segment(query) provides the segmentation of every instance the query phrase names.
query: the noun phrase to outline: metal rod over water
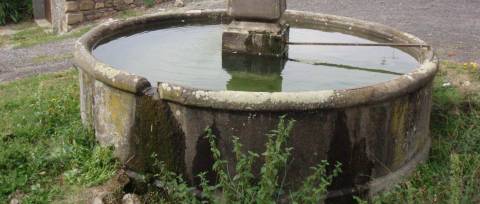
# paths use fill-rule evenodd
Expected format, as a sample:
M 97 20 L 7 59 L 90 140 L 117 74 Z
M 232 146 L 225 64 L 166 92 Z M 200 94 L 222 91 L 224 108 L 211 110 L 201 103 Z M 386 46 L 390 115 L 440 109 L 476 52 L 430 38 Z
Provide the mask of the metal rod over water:
M 286 44 L 291 45 L 309 45 L 328 46 L 378 46 L 401 47 L 412 47 L 429 48 L 429 50 L 431 46 L 430 45 L 420 44 L 408 44 L 388 43 L 334 43 L 316 42 L 286 42 Z

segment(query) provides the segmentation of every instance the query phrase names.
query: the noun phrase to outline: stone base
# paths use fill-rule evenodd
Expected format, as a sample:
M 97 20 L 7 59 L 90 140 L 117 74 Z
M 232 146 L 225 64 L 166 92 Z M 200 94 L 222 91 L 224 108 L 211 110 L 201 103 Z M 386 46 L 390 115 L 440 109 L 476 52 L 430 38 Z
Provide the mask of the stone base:
M 289 27 L 287 24 L 255 22 L 237 21 L 233 21 L 225 30 L 223 34 L 222 47 L 223 52 L 236 53 L 282 57 L 287 53 L 288 48 L 286 44 L 289 37 Z

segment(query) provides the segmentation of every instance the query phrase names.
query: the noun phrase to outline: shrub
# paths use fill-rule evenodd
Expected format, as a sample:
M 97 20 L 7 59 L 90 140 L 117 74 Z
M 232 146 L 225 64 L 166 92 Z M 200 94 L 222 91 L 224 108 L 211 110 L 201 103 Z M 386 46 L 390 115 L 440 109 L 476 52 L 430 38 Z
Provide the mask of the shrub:
M 16 23 L 27 18 L 31 18 L 32 16 L 32 0 L 3 0 L 1 1 L 0 2 L 0 25 L 3 25 L 9 22 L 13 22 Z

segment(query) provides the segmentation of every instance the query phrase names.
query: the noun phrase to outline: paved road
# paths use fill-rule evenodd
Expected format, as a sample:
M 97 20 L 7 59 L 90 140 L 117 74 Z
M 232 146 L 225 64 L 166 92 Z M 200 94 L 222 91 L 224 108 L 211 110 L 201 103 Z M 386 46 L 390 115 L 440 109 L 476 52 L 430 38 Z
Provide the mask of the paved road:
M 463 62 L 468 61 L 473 61 L 480 62 L 480 0 L 287 0 L 289 9 L 319 12 L 350 17 L 381 23 L 415 35 L 426 41 L 434 47 L 443 60 L 451 60 Z M 204 7 L 225 7 L 224 2 L 215 0 L 204 0 L 202 3 Z
M 472 61 L 480 62 L 480 0 L 287 0 L 289 9 L 312 11 L 345 16 L 382 23 L 413 34 L 433 45 L 443 60 L 452 60 L 461 62 Z M 71 67 L 71 59 L 66 59 L 52 63 L 46 62 L 32 62 L 34 58 L 47 55 L 57 56 L 72 52 L 74 39 L 70 39 L 65 41 L 41 45 L 24 49 L 13 49 L 0 48 L 0 82 L 7 81 L 37 73 L 53 71 L 64 69 Z M 226 8 L 225 0 L 186 0 L 187 5 L 186 9 L 213 8 Z M 171 3 L 166 6 L 171 8 Z
M 434 46 L 442 59 L 460 61 L 475 61 L 480 62 L 480 0 L 288 0 L 288 5 L 289 9 L 312 11 L 352 17 L 364 20 L 377 22 L 394 27 L 400 30 L 411 33 L 421 38 Z

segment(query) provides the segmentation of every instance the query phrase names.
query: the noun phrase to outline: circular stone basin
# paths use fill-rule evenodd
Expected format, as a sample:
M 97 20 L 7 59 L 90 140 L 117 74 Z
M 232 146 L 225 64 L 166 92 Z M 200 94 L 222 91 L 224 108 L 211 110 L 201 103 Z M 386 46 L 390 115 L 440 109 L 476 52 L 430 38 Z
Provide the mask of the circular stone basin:
M 236 135 L 246 151 L 263 152 L 267 138 L 265 134 L 276 127 L 281 116 L 296 120 L 288 145 L 293 147 L 291 163 L 287 169 L 286 185 L 292 189 L 311 173 L 311 168 L 323 160 L 342 163 L 342 172 L 330 185 L 327 202 L 351 201 L 351 195 L 371 196 L 393 185 L 411 172 L 418 163 L 426 159 L 430 146 L 429 130 L 432 84 L 438 63 L 431 49 L 415 47 L 399 49 L 388 47 L 289 46 L 288 60 L 284 60 L 221 54 L 221 36 L 224 26 L 232 20 L 224 10 L 197 10 L 177 13 L 164 13 L 133 18 L 128 20 L 107 22 L 95 28 L 83 36 L 76 45 L 75 64 L 80 70 L 81 98 L 81 114 L 84 124 L 94 129 L 96 137 L 102 144 L 115 146 L 115 154 L 130 170 L 142 172 L 153 171 L 151 155 L 154 153 L 172 169 L 183 174 L 189 181 L 196 183 L 195 174 L 211 170 L 213 160 L 208 142 L 204 138 L 206 128 L 210 128 L 217 137 L 220 150 L 232 169 L 235 162 L 232 140 Z M 410 44 L 426 44 L 418 38 L 382 25 L 343 17 L 296 11 L 287 11 L 282 18 L 291 25 L 290 42 L 336 42 L 369 43 L 382 42 Z M 253 167 L 258 171 L 260 162 Z M 213 180 L 215 175 L 208 174 Z
M 201 89 L 218 90 L 273 92 L 283 91 L 288 92 L 356 88 L 379 83 L 393 79 L 418 67 L 416 59 L 401 50 L 389 47 L 308 46 L 290 46 L 288 53 L 289 60 L 275 59 L 265 59 L 266 63 L 255 63 L 254 59 L 266 57 L 244 57 L 253 58 L 250 63 L 233 58 L 222 54 L 222 35 L 225 25 L 221 24 L 213 25 L 198 25 L 185 23 L 184 25 L 167 25 L 155 27 L 146 31 L 126 34 L 122 33 L 108 41 L 102 43 L 94 48 L 93 55 L 100 61 L 122 70 L 145 77 L 151 82 L 164 82 Z M 342 33 L 294 27 L 290 29 L 290 40 L 296 42 L 331 42 L 354 43 L 370 43 L 374 41 Z

